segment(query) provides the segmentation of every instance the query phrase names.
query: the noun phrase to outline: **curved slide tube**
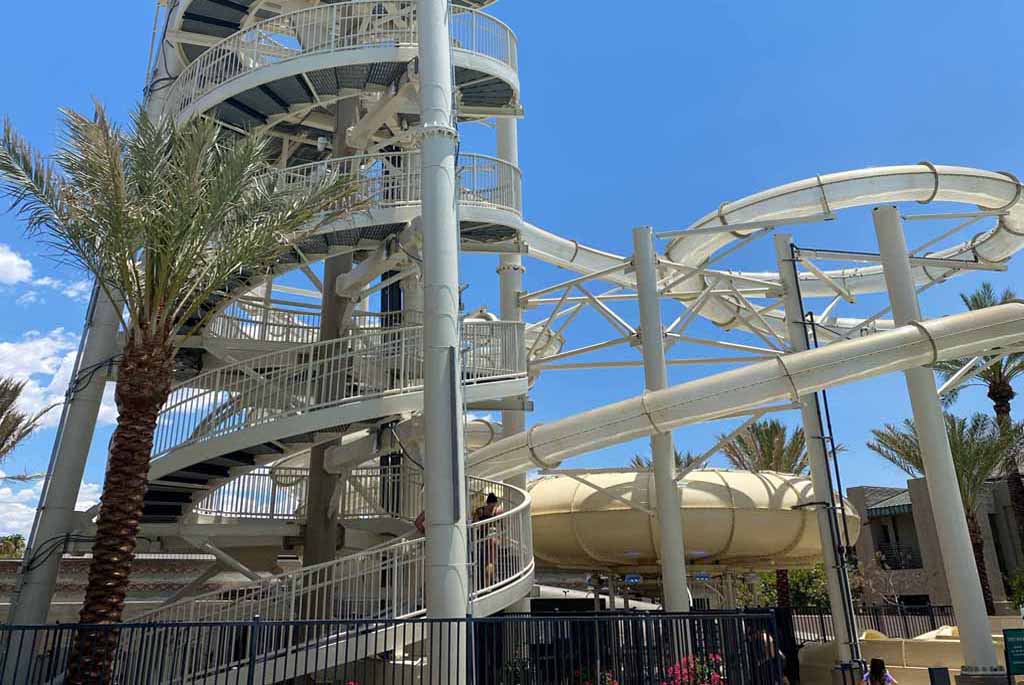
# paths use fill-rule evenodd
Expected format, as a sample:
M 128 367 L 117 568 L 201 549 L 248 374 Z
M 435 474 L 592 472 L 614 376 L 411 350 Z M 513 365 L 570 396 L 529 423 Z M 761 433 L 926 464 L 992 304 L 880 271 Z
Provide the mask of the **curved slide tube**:
M 924 164 L 878 167 L 823 175 L 773 188 L 723 205 L 686 228 L 695 231 L 742 223 L 785 226 L 786 222 L 834 212 L 838 210 L 907 201 L 964 203 L 1002 213 L 996 226 L 954 246 L 926 255 L 948 259 L 975 259 L 984 263 L 1001 263 L 1024 247 L 1024 205 L 1019 204 L 1022 188 L 1018 180 L 1009 174 L 952 166 Z M 524 222 L 521 232 L 533 258 L 583 274 L 602 272 L 625 262 L 627 258 L 583 245 Z M 750 229 L 677 236 L 666 249 L 667 260 L 689 268 L 702 268 L 716 251 L 758 229 Z M 880 265 L 827 271 L 827 275 L 854 295 L 885 291 L 885 284 Z M 709 298 L 699 313 L 722 327 L 748 328 L 737 316 L 740 307 L 728 297 L 720 296 Z M 669 294 L 684 303 L 692 301 L 709 286 L 707 276 L 696 274 L 675 284 Z M 748 272 L 711 271 L 722 279 L 719 285 L 744 287 L 743 277 L 772 282 L 779 281 L 777 272 Z M 813 273 L 801 273 L 800 278 L 803 296 L 833 296 L 835 291 Z M 919 285 L 950 277 L 948 270 L 914 266 L 914 281 Z M 601 276 L 601 280 L 623 287 L 636 287 L 632 274 L 616 272 Z M 764 316 L 779 336 L 786 336 L 784 321 L 771 311 Z M 840 329 L 856 328 L 860 319 L 836 319 L 829 322 Z M 875 328 L 889 328 L 892 322 L 877 321 Z
M 614 403 L 551 423 L 536 425 L 527 431 L 493 443 L 469 456 L 469 469 L 476 474 L 503 479 L 530 469 L 556 467 L 562 460 L 658 432 L 666 432 L 681 426 L 743 414 L 774 402 L 788 401 L 832 386 L 946 360 L 993 351 L 1018 343 L 1024 336 L 1024 303 L 1019 301 L 982 310 L 908 325 L 889 331 L 804 352 L 790 354 Z
M 708 469 L 690 471 L 681 485 L 681 506 L 689 565 L 747 571 L 812 565 L 822 558 L 817 509 L 810 505 L 815 501 L 811 479 L 785 473 Z M 534 553 L 539 563 L 546 568 L 590 571 L 597 569 L 660 575 L 658 528 L 644 509 L 654 510 L 655 489 L 653 472 L 616 469 L 587 470 L 581 482 L 566 474 L 551 474 L 530 482 Z M 852 507 L 844 503 L 846 522 L 852 541 L 859 535 L 860 519 Z

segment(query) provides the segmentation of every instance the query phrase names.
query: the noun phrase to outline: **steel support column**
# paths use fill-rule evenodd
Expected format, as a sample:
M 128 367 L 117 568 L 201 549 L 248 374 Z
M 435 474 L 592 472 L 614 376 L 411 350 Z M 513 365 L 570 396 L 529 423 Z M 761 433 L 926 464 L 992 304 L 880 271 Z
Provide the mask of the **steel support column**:
M 116 307 L 101 289 L 94 287 L 79 350 L 54 443 L 50 462 L 14 595 L 9 622 L 18 625 L 45 623 L 56 583 L 64 540 L 73 527 L 75 507 L 87 460 L 108 375 L 108 365 L 118 350 L 117 335 L 120 321 Z
M 500 317 L 502 321 L 523 321 L 523 311 L 519 301 L 519 296 L 522 291 L 522 279 L 524 271 L 521 254 L 500 254 L 498 267 L 500 298 Z M 510 117 L 498 117 L 497 122 L 497 142 L 498 158 L 518 167 L 517 119 Z M 503 410 L 501 414 L 502 428 L 502 437 L 508 437 L 524 431 L 526 427 L 526 416 L 523 410 Z M 512 611 L 526 613 L 530 612 L 530 599 L 526 596 L 510 607 Z M 526 490 L 527 477 L 525 472 L 508 479 L 508 483 L 515 487 Z M 529 521 L 522 532 L 525 539 L 524 543 L 532 550 L 532 528 Z
M 310 566 L 334 560 L 340 543 L 338 527 L 338 507 L 332 504 L 340 476 L 335 473 L 330 473 L 325 469 L 326 452 L 339 442 L 331 441 L 313 445 L 310 449 L 309 464 L 309 476 L 306 494 L 306 522 L 304 531 L 303 566 Z M 334 285 L 338 277 L 352 269 L 352 254 L 346 254 L 327 258 L 324 262 L 324 272 L 320 324 L 320 341 L 327 341 L 341 337 L 344 322 L 342 318 L 347 302 L 336 295 Z M 345 373 L 345 369 L 331 368 L 332 373 Z M 329 360 L 321 360 L 329 365 Z
M 303 566 L 310 566 L 334 560 L 339 546 L 338 509 L 332 503 L 341 476 L 327 472 L 325 465 L 327 451 L 336 445 L 337 440 L 313 445 L 310 450 L 308 484 L 306 494 L 306 523 L 304 531 Z M 341 337 L 348 322 L 344 321 L 349 301 L 336 295 L 336 284 L 339 277 L 353 269 L 353 259 L 350 253 L 329 257 L 324 260 L 324 270 L 322 282 L 319 340 L 323 342 Z M 335 106 L 335 129 L 333 147 L 336 156 L 348 155 L 354 152 L 346 144 L 347 129 L 358 120 L 358 101 L 351 98 L 338 101 Z M 345 373 L 344 369 L 332 369 L 336 373 Z
M 659 551 L 665 610 L 671 612 L 690 611 L 690 605 L 685 560 L 681 502 L 679 487 L 675 478 L 675 460 L 672 434 L 668 433 L 652 433 L 650 440 L 654 468 L 656 505 L 660 547 Z M 650 391 L 665 389 L 668 385 L 661 312 L 657 288 L 657 272 L 652 229 L 648 227 L 634 228 L 634 261 L 640 312 L 640 331 L 644 364 L 646 389 Z
M 825 444 L 825 430 L 816 393 L 800 397 L 799 401 L 808 457 L 808 461 L 816 510 L 831 611 L 835 621 L 837 641 L 837 657 L 839 665 L 849 665 L 860 659 L 852 600 L 848 592 L 849 585 L 844 564 L 838 553 L 841 544 L 836 513 L 829 506 L 832 500 L 827 450 Z M 788 338 L 793 352 L 801 352 L 810 348 L 803 317 L 803 309 L 793 257 L 791 235 L 778 234 L 774 237 L 780 281 L 784 292 L 783 300 Z
M 468 536 L 466 517 L 462 398 L 459 345 L 459 237 L 456 210 L 457 195 L 455 161 L 459 137 L 453 118 L 453 90 L 447 2 L 443 0 L 418 0 L 421 129 L 422 133 L 422 205 L 424 313 L 424 391 L 425 487 L 427 582 L 426 595 L 428 618 L 464 618 L 469 608 L 469 579 L 467 567 Z M 432 647 L 431 652 L 447 682 L 464 683 L 465 654 L 437 654 Z M 464 644 L 458 638 L 448 644 Z
M 1003 669 L 998 664 L 965 516 L 942 410 L 932 369 L 918 367 L 904 372 L 923 460 L 930 501 L 951 601 L 956 615 L 964 661 L 963 674 L 968 677 L 1002 673 Z M 899 326 L 922 320 L 900 215 L 895 206 L 880 206 L 873 209 L 873 219 L 895 323 Z

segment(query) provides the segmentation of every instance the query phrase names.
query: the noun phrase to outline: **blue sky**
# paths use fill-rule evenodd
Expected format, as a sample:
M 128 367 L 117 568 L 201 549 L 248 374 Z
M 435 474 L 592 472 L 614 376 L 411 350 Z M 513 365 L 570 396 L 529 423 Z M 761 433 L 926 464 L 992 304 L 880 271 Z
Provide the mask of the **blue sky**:
M 1016 31 L 1024 18 L 1020 3 L 989 1 L 983 13 L 962 2 L 754 3 L 721 2 L 620 5 L 615 12 L 577 3 L 531 3 L 502 0 L 491 11 L 518 32 L 525 118 L 519 128 L 527 219 L 543 227 L 608 251 L 629 252 L 632 226 L 648 223 L 660 229 L 684 226 L 725 201 L 796 179 L 853 168 L 920 161 L 1021 171 L 1022 46 Z M 23 134 L 46 150 L 54 145 L 60 105 L 87 110 L 95 96 L 122 120 L 140 96 L 153 18 L 152 2 L 117 0 L 103 5 L 22 3 L 8 8 L 8 20 L 0 24 L 1 110 L 10 115 Z M 85 307 L 84 275 L 57 267 L 38 244 L 24 238 L 16 218 L 0 214 L 0 371 L 29 379 L 28 407 L 41 406 L 62 397 Z M 900 484 L 905 479 L 862 447 L 872 427 L 909 415 L 901 378 L 892 376 L 830 392 L 837 438 L 850 449 L 841 461 L 846 483 Z M 538 382 L 531 422 L 548 421 L 638 393 L 643 383 L 640 369 L 549 374 Z M 802 245 L 869 248 L 874 244 L 866 211 L 836 223 L 793 231 Z M 464 258 L 462 280 L 471 284 L 466 304 L 498 309 L 494 256 Z M 36 488 L 0 489 L 0 531 L 25 529 L 30 522 Z M 55 431 L 49 426 L 27 442 L 4 468 L 9 472 L 44 470 Z M 970 275 L 931 291 L 922 301 L 926 316 L 959 311 L 958 291 L 974 287 L 982 278 Z M 81 502 L 94 499 L 114 412 L 108 406 L 94 443 Z M 680 447 L 700 452 L 730 426 L 726 422 L 676 431 Z M 573 466 L 620 465 L 647 445 L 640 441 L 570 461 Z M 735 268 L 772 268 L 771 244 L 763 241 L 735 257 Z M 597 340 L 607 332 L 597 317 L 581 317 L 569 340 L 575 345 Z M 527 262 L 526 287 L 534 289 L 567 277 L 533 260 Z M 464 150 L 493 152 L 493 133 L 478 125 L 464 128 Z M 954 406 L 958 413 L 989 409 L 982 392 L 970 391 Z M 989 275 L 997 286 L 1015 285 L 1023 267 L 1013 263 L 1008 273 Z M 674 382 L 695 377 L 709 370 L 672 370 Z M 846 311 L 867 313 L 879 300 L 869 297 Z M 702 335 L 721 335 L 703 322 L 695 330 Z

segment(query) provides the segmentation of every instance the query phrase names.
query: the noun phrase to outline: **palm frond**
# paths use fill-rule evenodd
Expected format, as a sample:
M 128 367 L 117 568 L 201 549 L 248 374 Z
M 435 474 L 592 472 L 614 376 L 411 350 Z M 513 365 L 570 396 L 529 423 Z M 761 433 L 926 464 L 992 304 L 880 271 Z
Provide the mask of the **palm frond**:
M 734 468 L 753 471 L 774 471 L 797 474 L 804 474 L 808 468 L 806 445 L 803 429 L 799 428 L 790 433 L 789 429 L 781 422 L 775 419 L 756 421 L 732 439 L 723 443 L 721 451 Z
M 25 439 L 38 427 L 39 422 L 48 411 L 53 408 L 53 405 L 35 414 L 28 414 L 21 411 L 17 408 L 17 403 L 25 386 L 25 382 L 3 377 L 0 381 L 0 461 L 5 458 Z M 10 480 L 16 480 L 16 477 L 9 477 Z
M 112 300 L 124 303 L 126 333 L 172 345 L 217 313 L 208 306 L 212 296 L 229 285 L 238 286 L 263 273 L 294 243 L 356 208 L 355 184 L 351 176 L 325 173 L 299 184 L 283 185 L 268 163 L 268 138 L 259 135 L 235 136 L 202 117 L 178 127 L 166 121 L 153 122 L 143 111 L 136 112 L 127 131 L 117 127 L 98 103 L 93 118 L 64 109 L 64 133 L 50 161 L 37 152 L 6 123 L 0 153 L 0 188 L 26 220 L 30 231 L 52 246 L 69 261 L 93 274 Z
M 988 480 L 996 475 L 1005 462 L 1008 452 L 1020 454 L 1022 430 L 1019 426 L 1009 431 L 1002 429 L 996 420 L 978 412 L 968 419 L 949 414 L 945 414 L 945 426 L 965 510 L 972 512 L 976 510 Z M 883 429 L 871 431 L 874 437 L 866 446 L 874 452 L 913 477 L 925 475 L 925 465 L 920 444 L 914 423 L 906 419 L 901 427 L 888 423 Z

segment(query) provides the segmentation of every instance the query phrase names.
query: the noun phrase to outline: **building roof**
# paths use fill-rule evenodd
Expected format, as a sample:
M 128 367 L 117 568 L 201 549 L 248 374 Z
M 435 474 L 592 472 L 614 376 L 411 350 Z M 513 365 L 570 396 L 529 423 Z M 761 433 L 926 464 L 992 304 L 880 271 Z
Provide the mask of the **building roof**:
M 877 505 L 877 504 L 897 494 L 908 491 L 904 488 L 899 488 L 875 486 L 863 486 L 862 489 L 865 499 L 865 503 L 866 507 L 871 508 Z
M 867 514 L 869 518 L 884 516 L 890 516 L 902 513 L 910 513 L 912 509 L 912 500 L 908 489 L 877 487 L 879 488 L 865 488 L 873 492 L 866 493 Z

